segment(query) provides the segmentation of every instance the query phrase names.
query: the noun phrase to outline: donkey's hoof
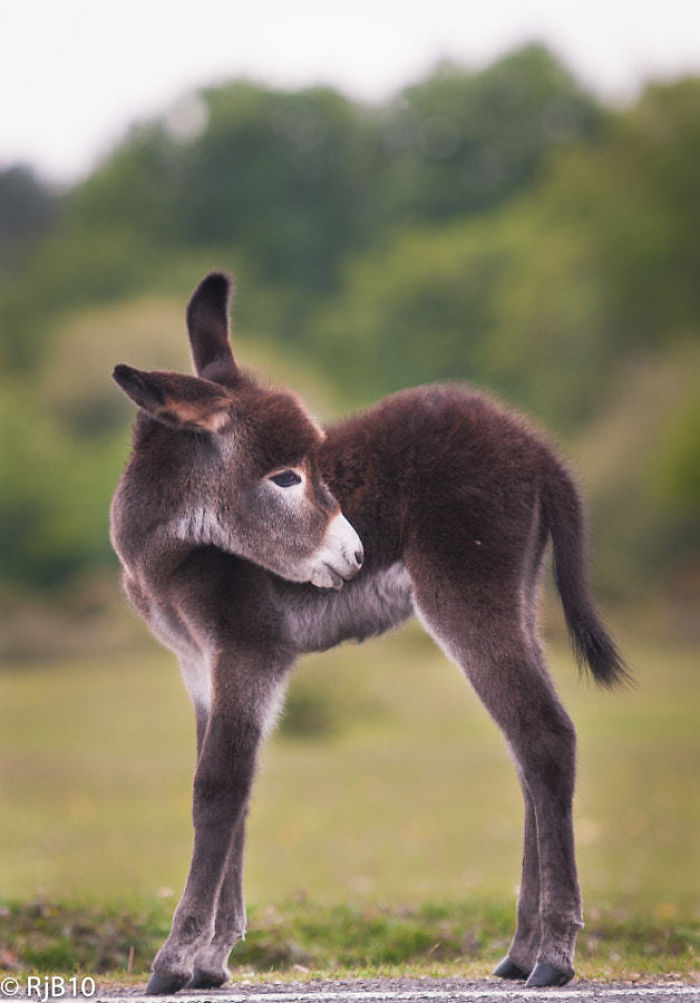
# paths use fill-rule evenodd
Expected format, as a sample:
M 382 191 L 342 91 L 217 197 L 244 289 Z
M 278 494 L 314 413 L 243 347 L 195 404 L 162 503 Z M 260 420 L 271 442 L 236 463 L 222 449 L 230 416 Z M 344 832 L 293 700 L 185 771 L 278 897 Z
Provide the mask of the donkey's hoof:
M 560 987 L 568 983 L 574 974 L 567 974 L 546 963 L 538 963 L 528 979 L 526 985 L 528 987 L 542 987 L 553 986 Z
M 523 981 L 527 980 L 529 973 L 518 966 L 507 956 L 499 963 L 493 973 L 494 975 L 501 978 L 511 980 L 519 980 Z
M 227 972 L 215 973 L 207 972 L 201 969 L 195 968 L 193 974 L 191 981 L 187 984 L 187 989 L 202 989 L 217 988 L 225 984 L 229 979 L 229 975 Z
M 146 988 L 146 994 L 151 995 L 171 995 L 177 992 L 188 983 L 189 977 L 175 974 L 163 975 L 153 972 Z

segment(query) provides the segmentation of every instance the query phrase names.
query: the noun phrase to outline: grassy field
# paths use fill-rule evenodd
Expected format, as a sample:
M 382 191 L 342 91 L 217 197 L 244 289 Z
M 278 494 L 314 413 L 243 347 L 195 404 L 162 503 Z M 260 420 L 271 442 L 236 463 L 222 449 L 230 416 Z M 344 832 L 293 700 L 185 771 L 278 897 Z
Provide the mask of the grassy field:
M 287 719 L 266 750 L 250 817 L 247 881 L 251 934 L 239 959 L 243 967 L 263 969 L 413 965 L 430 972 L 445 964 L 487 967 L 508 945 L 519 873 L 522 804 L 514 773 L 498 733 L 459 673 L 415 627 L 393 637 L 306 660 L 292 686 Z M 11 666 L 2 671 L 0 827 L 3 948 L 29 966 L 108 971 L 124 969 L 130 944 L 137 945 L 132 970 L 141 972 L 163 933 L 184 879 L 190 849 L 189 792 L 194 760 L 194 728 L 187 699 L 172 660 L 155 647 L 116 663 L 85 663 L 45 667 Z M 549 660 L 558 686 L 579 730 L 578 844 L 587 923 L 578 958 L 584 974 L 690 971 L 698 912 L 699 752 L 697 651 L 626 643 L 626 653 L 640 683 L 635 690 L 607 695 L 578 680 L 568 650 L 554 646 Z

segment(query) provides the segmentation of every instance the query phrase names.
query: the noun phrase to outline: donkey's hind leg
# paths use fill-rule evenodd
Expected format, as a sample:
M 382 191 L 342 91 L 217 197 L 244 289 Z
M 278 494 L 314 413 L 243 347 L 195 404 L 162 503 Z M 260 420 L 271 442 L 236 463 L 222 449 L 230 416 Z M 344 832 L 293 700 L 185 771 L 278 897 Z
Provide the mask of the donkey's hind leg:
M 539 852 L 534 804 L 522 777 L 520 777 L 525 809 L 522 871 L 517 910 L 517 925 L 515 934 L 507 955 L 494 971 L 495 975 L 505 979 L 516 980 L 526 980 L 533 969 L 541 940 L 540 903 Z
M 519 923 L 510 958 L 512 968 L 505 964 L 500 975 L 523 977 L 529 973 L 528 985 L 562 985 L 572 977 L 575 936 L 582 925 L 580 895 L 576 873 L 573 832 L 573 798 L 575 771 L 575 731 L 552 686 L 526 624 L 520 623 L 518 595 L 509 596 L 501 582 L 491 590 L 479 589 L 479 595 L 471 594 L 467 583 L 463 589 L 446 577 L 438 583 L 416 580 L 416 605 L 422 620 L 450 657 L 460 664 L 487 709 L 501 729 L 515 759 L 526 801 L 526 820 L 523 893 L 519 905 Z M 538 897 L 538 917 L 532 914 Z M 538 853 L 539 879 L 536 863 Z

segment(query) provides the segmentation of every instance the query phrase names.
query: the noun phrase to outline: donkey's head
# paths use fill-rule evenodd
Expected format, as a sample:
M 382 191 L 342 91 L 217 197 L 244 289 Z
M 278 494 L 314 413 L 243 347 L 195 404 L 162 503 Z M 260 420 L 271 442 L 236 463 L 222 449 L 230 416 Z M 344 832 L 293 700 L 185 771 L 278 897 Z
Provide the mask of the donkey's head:
M 337 589 L 359 571 L 363 558 L 362 543 L 321 478 L 315 452 L 324 435 L 296 396 L 288 392 L 262 389 L 236 367 L 229 340 L 230 278 L 213 272 L 197 287 L 186 312 L 196 377 L 167 372 L 143 372 L 121 364 L 113 371 L 116 382 L 141 410 L 143 416 L 137 424 L 130 474 L 131 511 L 165 532 L 164 537 L 197 545 L 212 545 L 250 560 L 288 580 Z

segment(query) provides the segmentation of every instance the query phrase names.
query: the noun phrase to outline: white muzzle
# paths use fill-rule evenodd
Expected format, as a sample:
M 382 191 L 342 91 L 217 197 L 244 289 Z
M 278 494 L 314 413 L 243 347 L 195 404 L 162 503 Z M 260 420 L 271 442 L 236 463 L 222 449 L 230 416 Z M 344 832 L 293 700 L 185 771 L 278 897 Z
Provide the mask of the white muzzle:
M 320 588 L 341 589 L 345 581 L 350 580 L 360 571 L 364 557 L 363 546 L 357 533 L 341 512 L 330 521 L 322 543 L 318 550 L 310 559 L 311 571 L 310 582 Z

